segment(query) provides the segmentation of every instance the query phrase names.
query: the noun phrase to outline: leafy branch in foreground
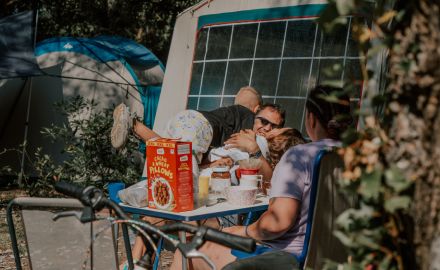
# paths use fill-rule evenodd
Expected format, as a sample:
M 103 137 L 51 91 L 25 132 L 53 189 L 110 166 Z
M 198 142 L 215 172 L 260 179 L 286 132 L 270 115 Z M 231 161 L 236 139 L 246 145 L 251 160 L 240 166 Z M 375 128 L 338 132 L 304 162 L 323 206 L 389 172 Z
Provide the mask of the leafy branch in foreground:
M 352 35 L 359 45 L 361 58 L 363 62 L 361 66 L 365 89 L 363 99 L 364 106 L 360 112 L 362 123 L 359 130 L 351 130 L 345 134 L 344 147 L 340 152 L 343 157 L 346 170 L 340 182 L 343 191 L 359 198 L 359 205 L 355 208 L 346 210 L 337 220 L 338 226 L 336 235 L 348 249 L 350 256 L 344 265 L 344 269 L 415 269 L 416 265 L 422 269 L 426 269 L 430 259 L 426 247 L 432 239 L 423 243 L 416 238 L 424 233 L 424 229 L 413 220 L 425 220 L 430 215 L 423 215 L 429 207 L 423 207 L 420 203 L 423 199 L 418 196 L 417 186 L 426 186 L 425 182 L 440 178 L 440 174 L 432 168 L 433 162 L 426 159 L 438 143 L 428 136 L 434 129 L 433 120 L 438 120 L 438 106 L 427 111 L 430 100 L 438 100 L 439 92 L 435 91 L 433 78 L 438 75 L 424 59 L 428 59 L 423 51 L 427 48 L 438 48 L 438 38 L 431 39 L 428 34 L 439 30 L 438 16 L 433 18 L 439 7 L 432 1 L 387 1 L 332 0 L 320 20 L 325 29 L 331 30 L 339 25 L 346 25 L 350 16 Z M 381 55 L 385 55 L 386 61 L 381 65 L 382 69 L 372 64 L 380 60 Z M 438 60 L 439 52 L 431 51 L 431 56 Z M 329 263 L 327 267 L 331 269 L 337 269 L 337 264 Z M 438 207 L 435 206 L 431 213 L 438 217 Z M 422 159 L 416 157 L 417 150 L 423 152 Z M 420 76 L 423 72 L 432 73 L 432 77 Z M 439 185 L 436 190 L 432 190 L 430 195 L 438 193 Z M 432 11 L 426 8 L 427 2 L 431 4 Z M 435 229 L 439 223 L 431 222 Z M 349 88 L 352 82 L 345 82 Z M 386 76 L 384 81 L 379 80 Z

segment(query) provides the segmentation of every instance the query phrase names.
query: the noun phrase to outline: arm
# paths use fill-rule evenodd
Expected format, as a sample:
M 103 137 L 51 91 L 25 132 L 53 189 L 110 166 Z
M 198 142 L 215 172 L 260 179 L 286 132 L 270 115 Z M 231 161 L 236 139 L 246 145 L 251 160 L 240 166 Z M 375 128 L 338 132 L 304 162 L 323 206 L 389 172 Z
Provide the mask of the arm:
M 247 230 L 248 234 L 247 236 L 253 238 L 257 240 L 269 240 L 278 238 L 284 234 L 294 225 L 297 218 L 300 207 L 300 203 L 298 200 L 290 198 L 280 198 L 271 199 L 268 210 L 255 222 L 249 226 Z
M 247 227 L 247 236 L 246 233 L 246 226 L 239 226 L 227 228 L 224 231 L 247 237 L 253 238 L 257 240 L 269 240 L 278 238 L 284 234 L 294 225 L 297 218 L 300 207 L 300 203 L 298 200 L 290 198 L 278 197 L 280 198 L 273 198 L 270 202 L 268 210 L 255 222 Z
M 235 134 L 231 135 L 231 138 L 225 141 L 226 147 L 224 147 L 228 149 L 233 148 L 237 148 L 250 154 L 251 155 L 259 151 L 259 147 L 256 141 L 256 133 L 251 130 L 245 130 Z M 261 162 L 260 172 L 265 180 L 271 180 L 273 171 L 268 161 L 263 157 L 265 156 L 260 156 L 259 158 Z
M 231 167 L 234 165 L 234 161 L 231 158 L 227 157 L 223 157 L 218 160 L 214 161 L 209 164 L 209 167 L 222 167 L 226 166 Z
M 261 160 L 262 164 L 259 171 L 263 176 L 264 181 L 265 180 L 269 180 L 272 178 L 273 170 L 271 166 L 267 160 L 262 156 L 259 159 Z
M 152 130 L 139 121 L 135 120 L 133 120 L 133 132 L 141 139 L 145 142 L 153 138 L 158 138 L 162 137 L 160 136 Z

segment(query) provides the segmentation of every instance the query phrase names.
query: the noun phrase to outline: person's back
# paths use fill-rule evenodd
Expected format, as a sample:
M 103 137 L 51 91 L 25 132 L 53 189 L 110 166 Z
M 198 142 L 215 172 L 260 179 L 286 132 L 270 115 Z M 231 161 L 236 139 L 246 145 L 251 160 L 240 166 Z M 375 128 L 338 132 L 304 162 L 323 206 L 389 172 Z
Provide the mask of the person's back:
M 237 133 L 241 130 L 249 129 L 253 129 L 255 114 L 262 104 L 262 98 L 260 93 L 254 88 L 249 86 L 245 86 L 238 91 L 234 100 L 234 105 L 225 107 L 221 107 L 217 109 L 209 111 L 199 111 L 209 122 L 213 130 L 213 138 L 211 143 L 211 147 L 221 147 L 224 143 L 232 134 Z
M 227 107 L 223 107 L 210 111 L 199 111 L 209 122 L 213 130 L 213 138 L 211 142 L 211 147 L 219 147 L 223 146 L 224 141 L 228 139 L 231 135 L 240 131 L 244 129 L 252 129 L 254 122 L 255 113 L 245 107 L 241 105 L 232 105 Z
M 315 158 L 320 150 L 329 147 L 336 147 L 340 146 L 340 142 L 332 139 L 322 139 L 322 140 L 294 146 L 285 153 L 277 165 L 272 178 L 273 181 L 270 196 L 272 198 L 283 197 L 301 199 L 300 213 L 298 213 L 298 221 L 286 233 L 274 240 L 264 241 L 269 245 L 274 248 L 290 252 L 298 255 L 302 252 L 308 216 L 308 212 L 310 200 L 310 192 L 312 175 Z M 289 183 L 287 184 L 279 184 L 281 183 Z
M 342 89 L 320 86 L 318 86 L 310 92 L 306 105 L 306 130 L 312 142 L 306 144 L 298 145 L 288 150 L 283 156 L 274 171 L 272 179 L 272 187 L 270 195 L 271 199 L 282 198 L 289 198 L 299 202 L 298 213 L 294 224 L 282 235 L 273 240 L 265 241 L 272 247 L 297 254 L 302 252 L 308 217 L 308 212 L 310 200 L 311 183 L 315 159 L 319 151 L 326 148 L 337 147 L 341 145 L 339 139 L 341 134 L 346 128 L 350 122 L 350 109 L 348 100 L 348 96 L 342 95 L 339 97 L 340 103 L 331 103 L 322 98 L 322 96 L 330 96 L 333 92 L 341 93 Z M 349 116 L 347 120 L 342 119 Z

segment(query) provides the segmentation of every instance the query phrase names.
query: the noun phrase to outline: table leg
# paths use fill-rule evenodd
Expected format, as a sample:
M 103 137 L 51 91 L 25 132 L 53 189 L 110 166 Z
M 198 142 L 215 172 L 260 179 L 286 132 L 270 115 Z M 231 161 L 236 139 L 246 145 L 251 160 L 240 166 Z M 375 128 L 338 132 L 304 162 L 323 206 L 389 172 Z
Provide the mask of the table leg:
M 111 227 L 112 236 L 112 240 L 114 248 L 115 262 L 118 267 L 119 265 L 118 250 L 118 246 L 119 228 L 120 224 L 112 224 Z M 113 210 L 110 210 L 110 215 L 111 217 L 115 217 L 115 214 Z
M 153 270 L 157 270 L 159 266 L 160 256 L 163 244 L 163 238 L 161 237 L 157 245 L 157 252 L 156 252 L 153 266 Z
M 253 212 L 249 212 L 246 217 L 246 219 L 243 224 L 244 226 L 248 226 L 251 221 L 253 216 Z
M 121 224 L 123 234 L 125 249 L 126 247 L 126 254 L 128 265 L 128 269 L 130 270 L 134 269 L 133 260 L 131 250 L 131 246 L 129 238 L 129 234 L 127 225 L 124 223 Z
M 179 239 L 182 243 L 186 243 L 186 232 L 182 231 L 179 231 Z M 182 270 L 187 270 L 187 260 L 182 254 Z

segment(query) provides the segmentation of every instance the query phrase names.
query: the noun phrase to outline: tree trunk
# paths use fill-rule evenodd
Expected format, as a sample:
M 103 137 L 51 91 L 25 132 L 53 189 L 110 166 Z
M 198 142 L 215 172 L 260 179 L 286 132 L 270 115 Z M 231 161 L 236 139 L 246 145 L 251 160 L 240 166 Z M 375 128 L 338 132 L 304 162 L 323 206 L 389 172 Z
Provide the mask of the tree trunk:
M 388 92 L 391 97 L 387 114 L 392 117 L 392 124 L 388 133 L 394 145 L 387 155 L 387 161 L 391 164 L 395 164 L 405 171 L 407 177 L 415 182 L 413 201 L 413 206 L 410 213 L 414 222 L 414 244 L 416 248 L 416 256 L 419 269 L 440 269 L 440 126 L 440 40 L 439 5 L 438 1 L 431 0 L 429 1 L 418 1 L 415 8 L 411 11 L 409 23 L 394 33 L 394 44 L 390 53 L 390 76 L 391 82 Z

